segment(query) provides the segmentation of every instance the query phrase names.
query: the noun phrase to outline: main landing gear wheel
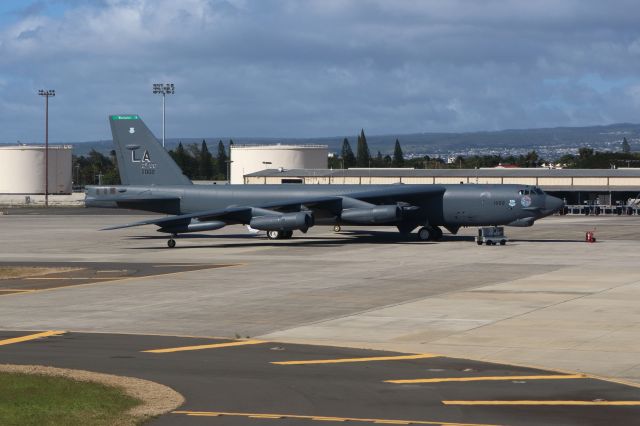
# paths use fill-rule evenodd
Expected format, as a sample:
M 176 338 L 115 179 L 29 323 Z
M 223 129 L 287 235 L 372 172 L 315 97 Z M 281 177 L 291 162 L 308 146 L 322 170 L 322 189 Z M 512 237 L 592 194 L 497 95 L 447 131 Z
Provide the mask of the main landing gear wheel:
M 334 225 L 333 230 L 333 231 L 337 233 L 341 231 L 341 226 L 339 225 Z
M 432 237 L 432 230 L 428 227 L 424 227 L 420 228 L 417 234 L 420 241 L 429 241 Z
M 167 246 L 170 248 L 174 248 L 176 245 L 176 241 L 172 238 L 167 241 Z
M 270 230 L 272 231 L 267 231 L 267 237 L 272 240 L 281 239 L 289 239 L 293 236 L 293 231 L 284 231 Z
M 421 228 L 418 232 L 418 239 L 421 241 L 438 241 L 441 239 L 443 234 L 441 229 L 438 227 L 426 226 Z
M 433 227 L 433 240 L 438 241 L 442 240 L 443 234 L 442 230 L 438 227 Z
M 282 232 L 281 231 L 271 230 L 272 231 L 267 231 L 266 236 L 267 234 L 268 239 L 274 240 L 282 238 L 281 237 Z

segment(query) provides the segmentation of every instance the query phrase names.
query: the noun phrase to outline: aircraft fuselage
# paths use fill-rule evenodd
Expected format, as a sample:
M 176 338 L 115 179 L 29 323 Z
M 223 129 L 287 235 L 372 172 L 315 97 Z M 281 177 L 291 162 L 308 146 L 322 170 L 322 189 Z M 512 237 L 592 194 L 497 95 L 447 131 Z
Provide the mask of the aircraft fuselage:
M 464 226 L 486 226 L 497 225 L 530 226 L 537 219 L 551 214 L 564 204 L 561 199 L 547 195 L 537 187 L 518 185 L 465 184 L 431 185 L 443 189 L 442 195 L 406 200 L 410 205 L 418 208 L 403 217 L 401 221 L 417 226 L 426 224 L 453 229 Z M 207 210 L 223 209 L 230 206 L 257 206 L 269 202 L 309 197 L 334 196 L 348 196 L 372 190 L 383 190 L 391 185 L 324 185 L 282 184 L 278 185 L 194 185 L 144 186 L 93 186 L 87 188 L 86 205 L 93 207 L 124 207 L 117 199 L 135 198 L 139 196 L 177 199 L 175 203 L 145 201 L 138 206 L 130 204 L 126 207 L 148 211 L 178 215 Z M 340 218 L 339 214 L 328 212 L 324 215 L 316 213 L 315 224 L 349 223 Z M 402 185 L 404 188 L 421 187 L 425 185 Z

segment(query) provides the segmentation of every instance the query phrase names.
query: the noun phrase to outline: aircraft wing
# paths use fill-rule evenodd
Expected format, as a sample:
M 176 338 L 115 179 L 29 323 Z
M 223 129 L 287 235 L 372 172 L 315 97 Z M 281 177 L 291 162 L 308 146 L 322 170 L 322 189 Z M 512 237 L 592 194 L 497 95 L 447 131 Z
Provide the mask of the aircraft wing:
M 193 219 L 203 222 L 215 220 L 232 222 L 237 223 L 249 223 L 251 219 L 254 207 L 230 207 L 222 209 L 203 211 L 192 213 L 145 220 L 137 222 L 104 228 L 101 230 L 110 230 L 149 225 L 156 225 L 160 227 L 168 227 L 188 223 Z M 281 209 L 304 205 L 311 207 L 333 203 L 337 203 L 341 201 L 341 197 L 318 197 L 314 198 L 309 198 L 290 200 L 283 202 L 278 202 L 261 204 L 259 208 L 265 210 L 273 207 Z M 273 214 L 279 214 L 275 210 Z
M 193 218 L 200 222 L 215 221 L 221 221 L 229 223 L 249 223 L 254 213 L 262 209 L 261 215 L 268 214 L 270 209 L 274 214 L 291 211 L 298 211 L 303 207 L 308 210 L 324 210 L 338 215 L 344 206 L 356 203 L 363 205 L 371 205 L 379 203 L 393 204 L 398 203 L 405 203 L 410 205 L 412 201 L 440 195 L 445 191 L 444 187 L 433 185 L 418 186 L 390 185 L 389 187 L 341 195 L 317 197 L 302 197 L 265 203 L 261 203 L 256 206 L 234 206 L 220 209 L 196 212 L 192 213 L 145 220 L 127 224 L 108 227 L 102 230 L 112 230 L 147 225 L 156 225 L 160 227 L 167 227 L 188 224 Z
M 185 223 L 189 223 L 192 219 L 196 219 L 200 221 L 217 220 L 223 220 L 229 216 L 233 217 L 246 216 L 250 218 L 252 209 L 249 207 L 229 207 L 229 208 L 214 210 L 204 211 L 188 214 L 168 216 L 166 217 L 145 220 L 122 225 L 116 225 L 101 229 L 102 230 L 110 230 L 126 228 L 147 225 L 156 225 L 161 227 L 165 227 L 177 225 Z

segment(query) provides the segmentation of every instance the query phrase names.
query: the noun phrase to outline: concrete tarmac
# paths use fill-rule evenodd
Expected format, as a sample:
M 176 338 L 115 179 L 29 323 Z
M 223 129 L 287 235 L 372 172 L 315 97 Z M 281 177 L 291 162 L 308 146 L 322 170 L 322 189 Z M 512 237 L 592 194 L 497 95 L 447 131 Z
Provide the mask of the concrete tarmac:
M 98 232 L 102 227 L 141 220 L 139 216 L 74 214 L 0 215 L 1 238 L 0 257 L 4 262 L 66 262 L 231 264 L 235 267 L 194 270 L 163 276 L 134 277 L 126 280 L 0 296 L 0 328 L 13 330 L 56 329 L 95 332 L 257 337 L 275 341 L 355 347 L 417 353 L 438 353 L 456 357 L 496 361 L 583 372 L 640 383 L 640 313 L 637 302 L 640 291 L 640 272 L 637 268 L 637 254 L 640 249 L 640 223 L 636 217 L 552 217 L 539 222 L 531 228 L 506 228 L 511 241 L 504 247 L 478 246 L 472 242 L 475 229 L 462 230 L 460 236 L 447 236 L 442 243 L 424 243 L 404 240 L 391 228 L 379 228 L 373 232 L 360 228 L 347 228 L 340 235 L 318 226 L 305 235 L 297 233 L 292 240 L 272 241 L 249 235 L 243 227 L 231 227 L 208 235 L 179 239 L 176 249 L 166 249 L 165 239 L 151 227 Z M 584 243 L 584 232 L 595 229 L 598 243 Z

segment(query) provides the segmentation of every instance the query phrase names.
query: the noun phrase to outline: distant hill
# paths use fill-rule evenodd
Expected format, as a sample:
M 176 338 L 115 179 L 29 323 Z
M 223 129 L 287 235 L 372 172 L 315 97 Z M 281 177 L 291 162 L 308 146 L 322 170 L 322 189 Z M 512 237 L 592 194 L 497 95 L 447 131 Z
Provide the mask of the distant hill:
M 392 152 L 395 140 L 398 138 L 406 155 L 454 155 L 468 153 L 487 153 L 524 152 L 536 149 L 545 158 L 556 158 L 567 152 L 575 152 L 579 147 L 588 146 L 601 151 L 619 151 L 623 137 L 626 137 L 634 151 L 640 151 L 640 124 L 619 123 L 602 126 L 542 128 L 526 129 L 510 129 L 498 131 L 487 131 L 456 133 L 424 133 L 377 135 L 367 135 L 368 145 L 373 156 L 379 151 L 386 155 Z M 276 143 L 289 144 L 327 144 L 331 152 L 340 152 L 344 136 L 313 138 L 254 138 L 232 137 L 235 144 L 272 144 Z M 106 155 L 113 148 L 110 141 L 73 142 L 75 155 L 86 155 L 92 148 Z M 167 140 L 167 148 L 174 149 L 180 141 L 185 145 L 206 140 L 210 150 L 215 154 L 220 137 L 205 137 L 203 138 L 172 138 Z M 357 135 L 347 135 L 353 150 L 356 151 Z M 222 139 L 226 145 L 230 138 L 226 137 Z

